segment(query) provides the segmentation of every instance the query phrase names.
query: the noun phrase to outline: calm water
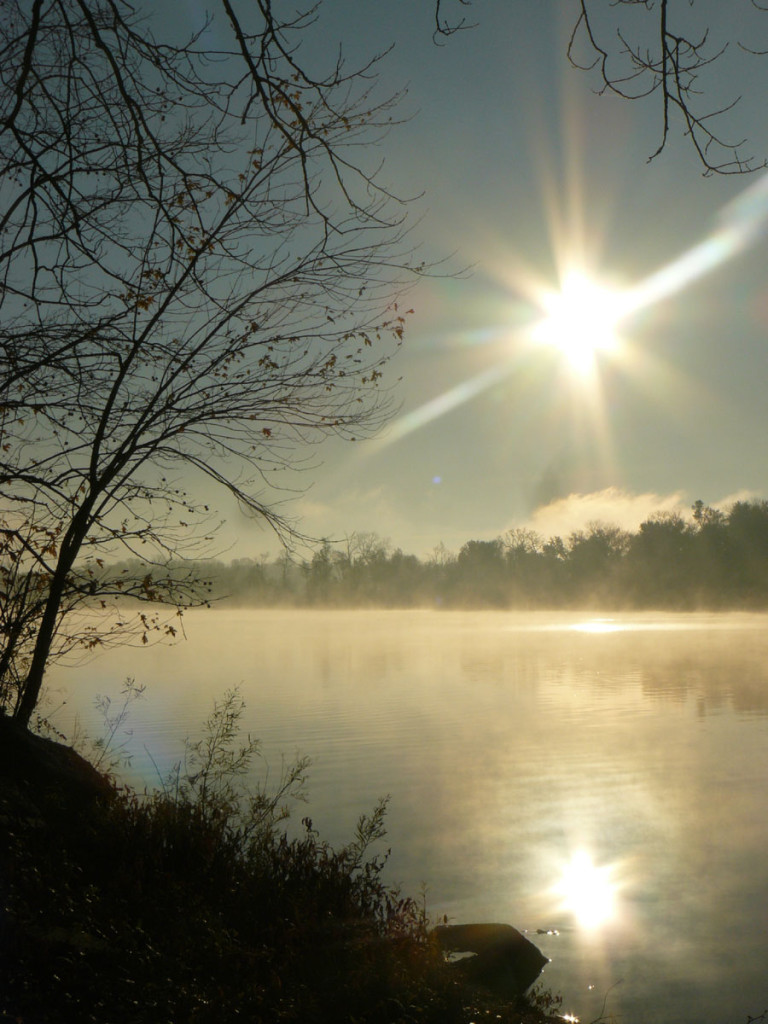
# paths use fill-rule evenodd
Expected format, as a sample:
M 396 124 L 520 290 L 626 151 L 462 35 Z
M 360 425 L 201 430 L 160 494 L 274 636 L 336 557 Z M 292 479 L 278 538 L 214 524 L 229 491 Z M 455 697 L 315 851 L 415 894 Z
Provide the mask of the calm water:
M 68 699 L 53 720 L 67 730 L 76 707 L 85 726 L 98 735 L 100 722 L 91 705 L 95 693 L 117 694 L 127 674 L 148 685 L 147 695 L 131 712 L 134 770 L 152 780 L 152 758 L 163 770 L 178 758 L 184 736 L 197 735 L 216 695 L 238 684 L 248 703 L 246 729 L 260 738 L 273 777 L 298 752 L 312 757 L 308 812 L 324 837 L 337 844 L 350 838 L 358 815 L 389 793 L 390 879 L 414 895 L 425 882 L 430 914 L 456 921 L 502 921 L 530 931 L 531 937 L 551 960 L 542 981 L 565 997 L 564 1008 L 589 1022 L 602 1012 L 625 1023 L 739 1024 L 768 1008 L 768 618 L 720 615 L 626 616 L 416 612 L 306 612 L 214 610 L 187 614 L 187 642 L 172 648 L 114 651 L 84 666 L 51 672 L 51 706 Z M 573 864 L 594 865 L 576 879 Z

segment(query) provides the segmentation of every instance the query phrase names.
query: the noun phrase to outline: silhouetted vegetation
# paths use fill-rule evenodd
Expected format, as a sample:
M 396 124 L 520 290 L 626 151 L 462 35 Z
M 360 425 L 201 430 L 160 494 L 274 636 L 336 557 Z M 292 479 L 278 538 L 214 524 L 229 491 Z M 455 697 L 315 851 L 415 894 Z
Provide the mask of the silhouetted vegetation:
M 767 13 L 765 6 L 753 0 L 750 23 L 734 19 L 723 5 L 711 7 L 702 23 L 699 5 L 645 0 L 607 0 L 593 5 L 581 0 L 573 5 L 576 14 L 568 44 L 568 58 L 572 66 L 593 76 L 597 93 L 632 101 L 656 94 L 659 139 L 648 160 L 658 157 L 678 130 L 692 149 L 705 174 L 747 174 L 768 166 L 766 158 L 744 152 L 748 142 L 739 129 L 733 139 L 717 122 L 733 112 L 743 97 L 743 88 L 735 88 L 730 76 L 708 77 L 726 52 L 732 53 L 734 40 L 744 56 L 766 55 L 759 15 Z M 435 0 L 435 30 L 437 36 L 448 36 L 473 26 L 465 10 L 474 0 L 457 0 L 453 5 L 442 0 Z M 735 93 L 723 95 L 724 82 Z
M 508 1022 L 542 1020 L 541 1014 L 475 989 L 451 970 L 429 937 L 424 906 L 387 885 L 381 875 L 387 856 L 371 853 L 371 845 L 383 839 L 385 800 L 360 821 L 350 843 L 332 850 L 306 817 L 298 834 L 291 838 L 283 825 L 285 801 L 299 796 L 306 764 L 295 765 L 273 792 L 250 792 L 240 783 L 256 747 L 249 739 L 241 745 L 237 730 L 242 704 L 234 692 L 216 706 L 202 739 L 188 745 L 186 758 L 160 791 L 143 797 L 117 786 L 68 748 L 34 735 L 0 715 L 0 812 L 4 825 L 0 840 L 0 957 L 5 970 L 0 992 L 0 1019 L 8 1021 L 137 1024 L 246 1021 L 251 1022 L 467 1022 L 481 1015 Z
M 159 5 L 60 0 L 50 3 L 9 0 L 0 6 L 0 448 L 0 590 L 5 601 L 0 684 L 14 686 L 13 717 L 27 724 L 37 704 L 45 670 L 78 636 L 70 631 L 76 607 L 112 601 L 114 581 L 99 570 L 109 558 L 145 559 L 140 577 L 116 581 L 136 599 L 185 607 L 199 600 L 199 580 L 188 574 L 165 575 L 160 565 L 198 553 L 211 532 L 211 493 L 229 493 L 241 509 L 290 537 L 294 528 L 281 514 L 272 474 L 278 470 L 282 487 L 307 465 L 307 446 L 331 436 L 355 439 L 375 431 L 393 408 L 383 380 L 386 364 L 402 343 L 407 313 L 396 305 L 403 286 L 426 270 L 407 244 L 407 201 L 398 199 L 370 151 L 395 124 L 398 93 L 389 95 L 377 82 L 381 57 L 372 56 L 353 69 L 336 45 L 317 47 L 316 10 L 281 12 L 268 0 L 243 5 L 226 0 L 177 20 L 153 17 Z M 95 642 L 120 634 L 125 623 L 116 618 L 105 633 L 92 626 Z M 190 476 L 207 488 L 183 489 Z
M 209 562 L 196 566 L 196 572 L 209 580 L 211 600 L 263 606 L 406 607 L 565 609 L 572 607 L 657 608 L 674 610 L 713 609 L 758 609 L 768 606 L 768 501 L 738 501 L 726 512 L 695 502 L 690 519 L 666 511 L 651 515 L 634 534 L 597 521 L 585 529 L 547 539 L 528 529 L 515 529 L 493 540 L 468 540 L 455 555 L 439 545 L 425 561 L 394 548 L 375 533 L 353 533 L 340 543 L 322 542 L 310 557 L 294 561 L 286 552 L 276 561 L 241 558 L 228 563 Z

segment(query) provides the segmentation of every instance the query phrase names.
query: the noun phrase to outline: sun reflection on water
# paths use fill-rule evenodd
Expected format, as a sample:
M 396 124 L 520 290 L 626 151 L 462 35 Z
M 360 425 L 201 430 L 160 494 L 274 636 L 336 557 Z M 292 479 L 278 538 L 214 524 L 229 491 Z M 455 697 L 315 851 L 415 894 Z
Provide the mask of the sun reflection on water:
M 597 618 L 576 624 L 570 627 L 574 631 L 597 634 L 617 632 L 626 629 L 626 625 L 619 623 L 612 619 L 606 618 Z
M 587 851 L 579 850 L 574 853 L 570 861 L 563 868 L 561 877 L 553 890 L 562 897 L 562 909 L 572 913 L 579 925 L 585 929 L 594 929 L 614 919 L 617 909 L 616 904 L 617 886 L 613 877 L 614 871 L 612 866 L 596 866 Z

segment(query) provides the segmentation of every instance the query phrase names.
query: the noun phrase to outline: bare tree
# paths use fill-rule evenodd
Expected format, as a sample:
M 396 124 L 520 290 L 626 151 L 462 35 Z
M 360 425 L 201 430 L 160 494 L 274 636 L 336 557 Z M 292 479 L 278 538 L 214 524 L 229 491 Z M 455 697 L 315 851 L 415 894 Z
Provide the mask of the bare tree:
M 228 491 L 245 511 L 261 517 L 283 537 L 291 529 L 269 489 L 288 477 L 305 445 L 333 433 L 353 438 L 375 427 L 388 411 L 387 392 L 379 388 L 384 365 L 403 338 L 404 318 L 392 301 L 410 261 L 401 206 L 380 181 L 371 145 L 392 124 L 395 98 L 378 96 L 377 62 L 349 71 L 340 58 L 328 71 L 316 71 L 317 59 L 300 48 L 316 14 L 279 21 L 269 0 L 217 0 L 215 24 L 206 23 L 192 39 L 178 40 L 167 26 L 140 17 L 125 0 L 7 0 L 0 13 L 0 513 L 4 542 L 3 685 L 13 690 L 12 713 L 25 725 L 36 707 L 48 659 L 81 636 L 63 624 L 83 600 L 100 609 L 115 594 L 182 604 L 200 598 L 194 581 L 150 568 L 191 550 L 210 524 L 210 504 L 190 497 L 203 483 Z M 103 564 L 122 550 L 151 566 L 138 577 L 114 579 Z M 140 640 L 157 623 L 139 621 Z
M 62 585 L 57 627 L 51 642 L 48 660 L 57 660 L 74 653 L 80 654 L 117 643 L 149 643 L 152 636 L 172 638 L 183 632 L 181 606 L 198 601 L 210 590 L 211 584 L 192 569 L 175 566 L 171 572 L 152 571 L 145 564 L 139 572 L 117 566 L 108 570 L 101 559 L 90 560 L 73 568 Z M 0 651 L 0 708 L 12 707 L 22 692 L 36 643 L 40 623 L 50 598 L 50 583 L 54 575 L 59 539 L 66 524 L 53 522 L 49 517 L 49 526 L 41 526 L 29 521 L 16 528 L 0 527 L 0 635 L 3 639 Z M 124 605 L 135 602 L 173 602 L 177 608 L 171 619 L 143 606 L 136 614 L 130 614 Z M 89 605 L 87 616 L 70 616 L 85 604 Z
M 434 37 L 436 41 L 441 37 L 447 37 L 472 26 L 467 20 L 463 12 L 456 13 L 452 11 L 449 15 L 445 14 L 446 3 L 442 0 L 434 0 L 434 20 L 435 24 Z M 455 0 L 456 9 L 460 6 L 466 8 L 472 6 L 473 0 Z
M 729 45 L 741 45 L 746 54 L 744 43 L 733 37 L 723 42 L 713 42 L 711 26 L 703 23 L 692 2 L 682 3 L 669 0 L 620 0 L 612 5 L 615 17 L 606 16 L 607 3 L 579 0 L 579 12 L 570 41 L 568 55 L 574 66 L 584 69 L 598 68 L 601 82 L 599 91 L 612 93 L 626 99 L 636 99 L 657 95 L 660 103 L 661 139 L 650 160 L 659 155 L 668 143 L 675 115 L 706 173 L 735 174 L 749 172 L 766 166 L 766 162 L 744 154 L 745 139 L 731 140 L 720 133 L 718 118 L 735 107 L 740 97 L 730 97 L 711 105 L 703 85 L 703 77 L 709 67 L 723 57 Z M 723 5 L 722 16 L 731 36 L 732 5 Z M 758 4 L 751 3 L 756 13 L 762 10 Z
M 706 174 L 743 174 L 767 167 L 766 159 L 744 153 L 746 138 L 729 139 L 721 130 L 722 116 L 733 111 L 741 98 L 738 94 L 720 97 L 721 82 L 715 85 L 717 99 L 708 96 L 707 73 L 731 49 L 737 49 L 745 65 L 751 55 L 764 56 L 768 49 L 768 41 L 756 46 L 754 37 L 739 37 L 735 7 L 740 6 L 755 26 L 768 7 L 762 0 L 735 0 L 720 4 L 716 16 L 712 6 L 702 15 L 702 4 L 692 0 L 574 0 L 575 17 L 567 54 L 572 64 L 583 71 L 597 71 L 599 93 L 610 93 L 625 99 L 636 100 L 654 96 L 659 104 L 660 142 L 648 159 L 657 157 L 667 145 L 677 120 Z M 434 0 L 435 35 L 446 37 L 471 26 L 463 9 L 472 5 L 472 0 Z

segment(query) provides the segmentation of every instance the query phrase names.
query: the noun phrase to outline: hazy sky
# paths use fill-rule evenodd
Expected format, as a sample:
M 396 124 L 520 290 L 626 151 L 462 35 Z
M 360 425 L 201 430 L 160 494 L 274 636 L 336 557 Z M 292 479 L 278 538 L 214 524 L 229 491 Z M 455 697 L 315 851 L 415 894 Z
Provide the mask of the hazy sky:
M 405 550 L 424 556 L 440 541 L 455 550 L 467 539 L 493 538 L 513 526 L 532 525 L 548 536 L 600 518 L 634 528 L 653 509 L 689 506 L 697 497 L 720 507 L 735 497 L 768 495 L 767 402 L 768 251 L 762 219 L 768 217 L 768 177 L 706 177 L 678 130 L 660 157 L 646 161 L 660 141 L 661 113 L 657 98 L 631 103 L 593 93 L 596 79 L 569 66 L 564 52 L 576 5 L 568 0 L 475 4 L 476 27 L 434 47 L 430 0 L 327 0 L 314 35 L 318 53 L 342 40 L 351 58 L 396 44 L 383 69 L 390 87 L 409 86 L 403 110 L 415 116 L 381 145 L 385 179 L 402 193 L 423 193 L 412 238 L 427 258 L 455 253 L 454 266 L 473 265 L 470 276 L 423 281 L 409 294 L 406 305 L 414 307 L 403 350 L 396 360 L 398 415 L 377 441 L 327 444 L 315 452 L 322 464 L 305 475 L 306 492 L 287 507 L 309 534 L 339 538 L 354 530 L 374 530 Z M 536 287 L 558 289 L 558 278 L 571 266 L 617 289 L 648 283 L 641 308 L 621 321 L 617 348 L 596 354 L 592 373 L 579 372 L 558 349 L 531 342 Z M 735 46 L 705 81 L 720 106 L 743 91 L 745 102 L 722 126 L 730 138 L 749 132 L 755 149 L 767 149 L 762 99 L 768 58 L 749 57 Z M 272 547 L 269 535 L 227 508 L 226 538 L 239 537 L 230 556 L 251 555 Z M 713 26 L 715 38 L 734 25 L 754 43 L 753 31 L 735 1 Z

